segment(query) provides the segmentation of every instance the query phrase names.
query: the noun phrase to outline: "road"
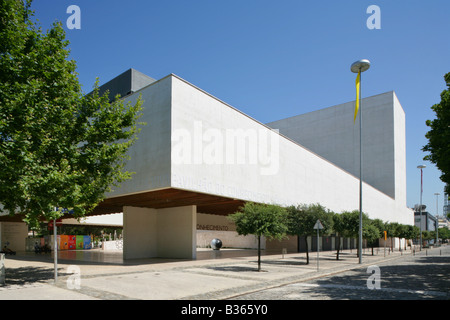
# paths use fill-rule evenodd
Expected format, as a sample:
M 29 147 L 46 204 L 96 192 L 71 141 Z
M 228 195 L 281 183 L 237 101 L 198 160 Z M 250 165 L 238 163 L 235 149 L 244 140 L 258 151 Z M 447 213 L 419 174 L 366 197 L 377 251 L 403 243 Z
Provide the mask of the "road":
M 293 283 L 279 287 L 262 290 L 231 298 L 237 300 L 362 300 L 450 300 L 450 245 L 430 250 L 423 250 L 414 255 L 405 255 L 400 258 L 381 263 L 374 268 L 369 269 L 365 267 L 310 281 Z

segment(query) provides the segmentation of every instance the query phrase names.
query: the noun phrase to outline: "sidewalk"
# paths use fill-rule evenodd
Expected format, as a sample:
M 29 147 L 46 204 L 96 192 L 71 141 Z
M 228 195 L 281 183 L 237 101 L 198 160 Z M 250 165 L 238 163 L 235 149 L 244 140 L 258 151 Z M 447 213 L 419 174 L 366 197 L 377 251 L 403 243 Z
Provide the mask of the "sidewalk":
M 54 283 L 54 264 L 52 255 L 38 255 L 26 253 L 6 257 L 6 286 L 0 288 L 0 300 L 177 300 L 211 300 L 232 299 L 237 296 L 265 288 L 271 288 L 290 283 L 305 281 L 357 268 L 366 268 L 380 262 L 412 255 L 411 250 L 400 252 L 396 249 L 384 257 L 384 249 L 380 248 L 373 257 L 369 248 L 364 251 L 361 265 L 356 255 L 357 249 L 341 251 L 340 260 L 336 262 L 336 251 L 320 252 L 317 266 L 317 252 L 309 252 L 310 263 L 306 265 L 306 253 L 262 255 L 262 271 L 257 272 L 257 251 L 233 250 L 223 249 L 219 251 L 199 249 L 197 260 L 179 260 L 153 259 L 126 261 L 121 260 L 121 252 L 114 253 L 94 252 L 72 252 L 72 258 L 62 256 L 58 257 L 58 281 Z M 439 254 L 439 248 L 427 250 L 427 254 Z M 424 251 L 415 254 L 426 255 Z

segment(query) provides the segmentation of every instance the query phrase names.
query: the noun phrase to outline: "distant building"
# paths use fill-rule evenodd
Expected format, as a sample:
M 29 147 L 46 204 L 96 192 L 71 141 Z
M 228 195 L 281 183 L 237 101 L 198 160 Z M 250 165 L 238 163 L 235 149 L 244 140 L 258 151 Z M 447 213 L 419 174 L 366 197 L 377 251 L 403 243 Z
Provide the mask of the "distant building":
M 422 225 L 421 231 L 436 231 L 438 224 L 438 219 L 433 215 L 426 211 L 425 211 L 421 213 L 419 212 L 414 212 L 415 221 L 414 225 L 420 228 L 420 225 Z
M 450 229 L 450 222 L 447 216 L 437 216 L 438 222 L 438 227 L 441 228 L 445 228 Z

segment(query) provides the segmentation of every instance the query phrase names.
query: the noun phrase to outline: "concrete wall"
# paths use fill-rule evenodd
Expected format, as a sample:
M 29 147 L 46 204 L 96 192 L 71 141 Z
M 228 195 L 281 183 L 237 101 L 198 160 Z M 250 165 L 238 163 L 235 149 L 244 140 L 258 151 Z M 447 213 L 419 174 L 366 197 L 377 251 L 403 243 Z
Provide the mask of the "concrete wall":
M 26 239 L 28 235 L 28 228 L 25 222 L 0 222 L 0 248 L 3 249 L 6 244 L 8 248 L 14 251 L 25 251 L 25 245 Z
M 171 138 L 171 77 L 166 77 L 138 91 L 132 95 L 124 99 L 125 103 L 130 102 L 134 103 L 141 93 L 144 103 L 144 111 L 140 121 L 144 122 L 148 125 L 143 126 L 136 142 L 129 150 L 130 159 L 127 163 L 125 169 L 131 172 L 135 172 L 131 179 L 122 183 L 120 187 L 107 195 L 107 197 L 111 197 L 142 192 L 150 190 L 165 188 L 170 186 Z
M 394 124 L 394 160 L 395 180 L 395 199 L 398 204 L 406 207 L 407 197 L 407 191 L 406 184 L 407 186 L 406 169 L 406 126 L 405 124 L 406 120 L 406 116 L 404 111 L 400 104 L 394 92 L 393 94 L 393 102 Z
M 195 206 L 186 206 L 184 207 L 170 208 L 157 210 L 158 214 L 157 226 L 158 230 L 158 257 L 165 257 L 169 258 L 173 257 L 180 258 L 196 258 L 196 217 L 197 215 Z
M 197 213 L 197 230 L 210 231 L 235 231 L 236 229 L 234 223 L 229 220 L 227 216 L 223 216 L 211 214 Z
M 315 144 L 329 154 L 339 154 L 344 160 L 342 167 L 298 143 L 287 129 L 293 126 L 297 127 L 297 118 L 285 120 L 289 125 L 279 127 L 289 138 L 268 126 L 255 120 L 175 75 L 170 75 L 128 96 L 125 101 L 134 101 L 140 93 L 145 101 L 143 121 L 149 124 L 143 128 L 136 144 L 130 149 L 131 160 L 127 164 L 127 169 L 136 173 L 131 180 L 124 182 L 122 186 L 107 196 L 119 196 L 170 187 L 249 201 L 290 205 L 318 203 L 336 212 L 357 210 L 359 206 L 359 177 L 351 172 L 359 165 L 359 143 L 358 124 L 353 124 L 353 102 L 319 111 L 309 116 L 310 128 L 317 128 L 310 136 Z M 406 207 L 406 189 L 404 143 L 404 113 L 393 92 L 364 99 L 363 103 L 365 123 L 364 148 L 365 176 L 368 181 L 363 184 L 363 210 L 372 218 L 407 224 L 413 224 L 413 212 Z M 192 213 L 193 209 L 166 209 L 162 210 L 125 207 L 124 212 L 124 258 L 136 258 L 158 256 L 195 257 L 196 215 Z M 344 145 L 340 140 L 348 140 Z
M 234 231 L 217 231 L 197 230 L 197 247 L 202 248 L 206 248 L 210 247 L 211 240 L 217 238 L 222 241 L 223 248 L 231 248 L 254 249 L 258 248 L 257 238 L 253 235 L 243 236 L 239 235 Z M 266 240 L 263 236 L 261 239 L 261 249 L 266 249 Z
M 359 208 L 359 178 L 290 139 L 280 135 L 267 126 L 258 122 L 230 106 L 179 78 L 172 76 L 172 154 L 171 185 L 177 188 L 225 196 L 232 198 L 285 205 L 320 203 L 331 210 L 338 212 L 355 210 Z M 405 204 L 398 202 L 392 197 L 364 182 L 363 187 L 363 210 L 372 218 L 378 218 L 387 221 L 412 224 L 413 220 L 412 214 Z M 378 159 L 387 156 L 394 159 L 394 142 L 390 142 L 390 146 L 376 152 Z M 393 136 L 392 123 L 380 129 L 384 136 Z M 381 173 L 389 179 L 394 188 L 395 167 L 387 174 Z M 347 125 L 353 131 L 353 119 L 350 115 L 350 121 Z M 386 108 L 392 110 L 392 98 L 390 103 L 385 102 Z M 393 94 L 378 97 L 383 101 Z M 246 155 L 242 158 L 237 158 L 236 154 Z M 239 149 L 239 139 L 244 147 Z M 353 143 L 349 149 L 356 148 Z
M 99 95 L 103 95 L 108 89 L 109 93 L 109 97 L 112 102 L 115 98 L 118 93 L 122 98 L 123 97 L 144 87 L 156 81 L 156 80 L 138 71 L 133 69 L 129 69 L 113 79 L 99 87 Z
M 362 134 L 363 144 L 363 180 L 372 186 L 400 202 L 406 206 L 406 167 L 405 126 L 405 114 L 394 92 L 393 91 L 363 99 L 362 106 L 363 130 Z M 282 134 L 290 138 L 359 178 L 359 117 L 353 123 L 354 106 L 356 102 L 349 102 L 335 106 L 277 121 L 268 124 L 271 128 L 279 129 Z
M 157 247 L 157 213 L 155 209 L 146 208 L 124 207 L 123 210 L 123 234 L 124 238 L 123 249 L 123 255 L 124 259 L 137 259 L 142 258 L 157 257 L 158 252 Z
M 174 208 L 159 209 L 128 207 L 124 207 L 124 234 L 123 253 L 124 259 L 133 259 L 157 257 L 196 259 L 196 206 L 187 206 Z

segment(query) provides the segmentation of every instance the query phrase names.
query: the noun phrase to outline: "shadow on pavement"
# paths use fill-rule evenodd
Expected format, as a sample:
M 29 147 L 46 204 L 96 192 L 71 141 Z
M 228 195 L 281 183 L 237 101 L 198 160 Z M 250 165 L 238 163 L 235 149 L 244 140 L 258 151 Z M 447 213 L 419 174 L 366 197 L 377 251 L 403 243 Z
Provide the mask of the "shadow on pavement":
M 372 300 L 408 300 L 423 299 L 445 300 L 449 299 L 450 293 L 450 257 L 418 257 L 396 264 L 380 264 L 380 278 L 381 290 L 372 290 L 368 289 L 367 284 L 368 279 L 373 273 L 367 273 L 366 268 L 352 270 L 340 275 L 331 277 L 323 278 L 314 282 L 311 286 L 305 285 L 302 289 L 302 293 L 312 299 L 316 296 L 321 298 L 326 297 L 331 300 L 359 300 L 363 299 Z
M 21 285 L 37 283 L 42 282 L 46 282 L 50 281 L 54 279 L 54 269 L 50 268 L 38 267 L 21 267 L 19 268 L 11 268 L 6 270 L 6 285 Z M 61 276 L 67 275 L 61 271 L 62 269 L 58 269 L 58 275 Z

